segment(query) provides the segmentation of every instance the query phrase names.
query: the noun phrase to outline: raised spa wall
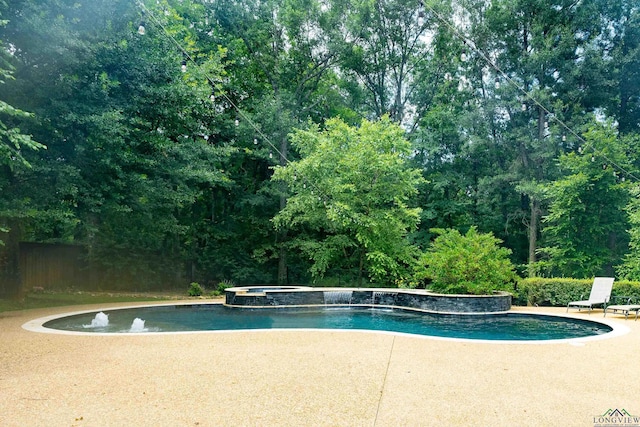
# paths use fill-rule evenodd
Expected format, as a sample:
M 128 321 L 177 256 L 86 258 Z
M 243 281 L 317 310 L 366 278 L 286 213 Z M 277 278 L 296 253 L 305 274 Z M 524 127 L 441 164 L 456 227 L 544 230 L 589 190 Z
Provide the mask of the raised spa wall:
M 511 295 L 507 293 L 477 296 L 471 295 L 445 295 L 432 293 L 422 290 L 386 289 L 338 288 L 288 287 L 272 287 L 239 287 L 225 289 L 225 305 L 230 307 L 245 308 L 266 308 L 299 306 L 370 306 L 400 308 L 442 313 L 496 313 L 509 311 L 511 307 Z

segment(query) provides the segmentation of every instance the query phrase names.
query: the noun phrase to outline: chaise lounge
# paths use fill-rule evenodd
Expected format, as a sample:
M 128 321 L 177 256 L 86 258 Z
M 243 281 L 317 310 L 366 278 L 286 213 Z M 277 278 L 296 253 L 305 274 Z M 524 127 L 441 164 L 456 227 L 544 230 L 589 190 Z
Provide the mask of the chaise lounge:
M 588 300 L 582 300 L 583 296 L 581 296 L 581 301 L 572 301 L 567 304 L 567 313 L 570 307 L 578 308 L 579 312 L 583 308 L 587 308 L 590 314 L 591 310 L 596 307 L 600 307 L 606 308 L 606 306 L 609 301 L 611 295 L 614 278 L 606 277 L 595 277 Z
M 635 320 L 637 320 L 640 309 L 640 304 L 632 304 L 632 298 L 628 298 L 626 304 L 618 304 L 606 306 L 604 310 L 604 316 L 606 317 L 607 312 L 611 312 L 616 315 L 619 312 L 625 315 L 625 320 L 627 319 L 630 312 L 635 311 Z

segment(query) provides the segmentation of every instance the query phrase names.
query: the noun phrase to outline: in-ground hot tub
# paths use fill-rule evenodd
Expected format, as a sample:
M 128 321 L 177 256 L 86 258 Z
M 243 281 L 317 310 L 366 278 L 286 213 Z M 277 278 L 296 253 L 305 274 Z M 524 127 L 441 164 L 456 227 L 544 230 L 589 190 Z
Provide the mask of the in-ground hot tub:
M 512 296 L 508 293 L 502 292 L 491 295 L 445 295 L 433 293 L 423 290 L 380 288 L 317 288 L 302 286 L 249 286 L 225 289 L 225 305 L 230 307 L 249 308 L 283 307 L 332 306 L 352 306 L 402 308 L 406 308 L 436 313 L 501 313 L 510 310 Z

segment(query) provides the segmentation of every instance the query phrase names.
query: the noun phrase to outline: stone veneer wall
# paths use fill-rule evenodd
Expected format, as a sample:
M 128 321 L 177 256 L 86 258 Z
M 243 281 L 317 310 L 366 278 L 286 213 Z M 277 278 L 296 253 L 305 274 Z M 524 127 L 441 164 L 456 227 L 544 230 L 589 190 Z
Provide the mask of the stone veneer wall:
M 363 289 L 335 288 L 279 289 L 267 290 L 260 292 L 249 292 L 250 288 L 230 288 L 225 291 L 225 305 L 233 307 L 244 307 L 248 308 L 298 306 L 330 305 L 377 306 L 417 309 L 431 312 L 452 313 L 492 313 L 508 311 L 511 307 L 511 295 L 507 293 L 499 293 L 495 295 L 480 296 L 466 295 L 447 295 L 435 294 L 424 291 L 391 289 Z M 325 293 L 331 293 L 333 298 L 325 298 Z

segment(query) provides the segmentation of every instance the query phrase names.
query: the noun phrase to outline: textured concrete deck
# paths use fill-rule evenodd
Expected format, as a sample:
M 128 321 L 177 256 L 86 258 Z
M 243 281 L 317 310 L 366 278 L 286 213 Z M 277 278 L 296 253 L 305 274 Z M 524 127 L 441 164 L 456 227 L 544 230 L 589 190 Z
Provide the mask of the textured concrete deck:
M 607 315 L 631 329 L 627 335 L 579 344 L 507 344 L 446 341 L 381 333 L 321 331 L 273 331 L 144 336 L 69 336 L 29 332 L 20 327 L 27 321 L 50 314 L 116 306 L 102 305 L 0 313 L 0 426 L 396 426 L 594 426 L 594 419 L 609 409 L 624 409 L 632 415 L 640 415 L 640 390 L 635 382 L 640 372 L 640 321 Z M 601 311 L 576 313 L 577 317 L 602 319 Z M 564 313 L 564 309 L 544 309 L 548 312 Z

